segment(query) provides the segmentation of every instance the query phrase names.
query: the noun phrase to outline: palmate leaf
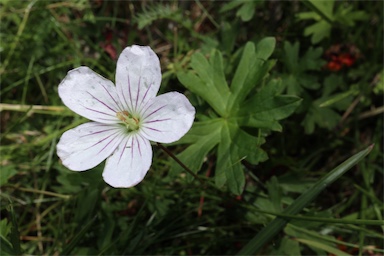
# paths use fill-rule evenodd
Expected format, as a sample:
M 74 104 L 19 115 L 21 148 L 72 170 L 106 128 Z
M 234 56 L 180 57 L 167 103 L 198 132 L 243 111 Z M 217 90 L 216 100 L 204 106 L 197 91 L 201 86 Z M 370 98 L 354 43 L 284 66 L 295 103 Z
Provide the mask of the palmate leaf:
M 219 117 L 195 123 L 189 133 L 176 144 L 191 144 L 178 157 L 192 170 L 196 172 L 200 169 L 206 156 L 211 152 L 217 154 L 217 160 L 215 170 L 215 184 L 220 187 L 226 184 L 233 193 L 240 194 L 243 190 L 245 183 L 244 169 L 240 161 L 245 160 L 253 164 L 265 161 L 268 157 L 265 151 L 260 148 L 265 141 L 264 135 L 253 136 L 243 128 L 266 129 L 280 132 L 282 128 L 278 121 L 283 119 L 292 114 L 301 101 L 298 97 L 292 96 L 280 95 L 282 88 L 280 80 L 274 80 L 264 83 L 269 71 L 273 66 L 274 60 L 267 60 L 273 52 L 275 44 L 274 38 L 264 38 L 256 46 L 252 43 L 247 43 L 244 48 L 230 87 L 224 74 L 222 54 L 215 49 L 208 59 L 200 53 L 196 53 L 191 57 L 190 70 L 184 70 L 177 73 L 178 78 L 185 87 L 203 99 L 209 104 Z M 174 165 L 171 169 L 178 170 L 178 166 Z
M 236 13 L 236 16 L 242 18 L 240 19 L 244 22 L 250 21 L 253 17 L 255 12 L 256 7 L 261 4 L 263 0 L 256 1 L 240 0 L 234 0 L 224 4 L 220 10 L 220 14 L 221 13 L 227 12 L 235 8 L 239 8 L 238 9 Z
M 336 1 L 332 0 L 324 1 L 312 0 L 302 1 L 306 5 L 313 11 L 309 12 L 303 12 L 296 14 L 297 19 L 300 20 L 312 19 L 316 22 L 304 29 L 304 36 L 311 36 L 311 40 L 312 44 L 316 44 L 323 40 L 331 35 L 331 30 L 335 23 L 350 27 L 355 25 L 356 21 L 364 20 L 368 19 L 369 15 L 363 11 L 354 11 L 352 6 L 350 6 L 343 4 L 338 5 L 337 10 L 335 7 L 334 9 Z
M 284 44 L 284 54 L 283 61 L 285 65 L 286 72 L 283 76 L 284 83 L 286 90 L 289 95 L 296 95 L 304 98 L 304 96 L 306 89 L 314 90 L 320 87 L 318 80 L 315 76 L 308 74 L 308 71 L 320 70 L 325 63 L 321 58 L 323 51 L 321 47 L 314 48 L 310 47 L 301 57 L 299 53 L 300 51 L 300 42 L 291 43 L 287 41 Z

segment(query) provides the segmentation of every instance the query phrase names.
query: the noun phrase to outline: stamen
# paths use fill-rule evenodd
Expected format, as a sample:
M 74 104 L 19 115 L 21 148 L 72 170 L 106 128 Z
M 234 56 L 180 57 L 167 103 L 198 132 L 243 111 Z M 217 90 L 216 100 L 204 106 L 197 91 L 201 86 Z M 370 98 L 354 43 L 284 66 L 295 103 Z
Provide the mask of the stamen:
M 140 123 L 139 119 L 130 115 L 128 111 L 122 111 L 116 113 L 116 117 L 125 125 L 128 131 L 134 131 L 139 129 L 139 123 Z

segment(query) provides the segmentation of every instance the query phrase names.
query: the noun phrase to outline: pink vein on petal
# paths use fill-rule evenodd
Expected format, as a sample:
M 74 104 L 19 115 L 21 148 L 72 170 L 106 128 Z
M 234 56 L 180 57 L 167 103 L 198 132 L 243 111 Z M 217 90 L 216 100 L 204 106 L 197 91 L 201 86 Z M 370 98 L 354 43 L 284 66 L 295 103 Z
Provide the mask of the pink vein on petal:
M 87 92 L 90 96 L 102 104 L 109 109 L 114 112 L 116 112 L 116 110 L 112 109 L 112 108 L 102 101 L 93 96 L 91 93 Z
M 114 117 L 113 116 L 113 115 L 100 111 L 89 108 L 82 105 L 85 109 L 95 112 L 106 115 Z
M 136 138 L 138 146 L 138 150 L 141 157 L 142 156 L 141 152 L 140 143 L 138 139 L 139 138 Z
M 139 77 L 138 86 L 137 95 L 136 96 L 135 111 L 137 111 L 137 106 L 139 98 L 140 92 L 141 77 Z
M 95 145 L 99 144 L 113 135 L 114 135 L 118 132 L 111 134 L 108 136 L 100 140 L 94 144 L 90 146 L 87 148 L 85 149 L 88 149 L 95 146 Z
M 103 133 L 109 131 L 114 130 L 114 128 L 110 128 L 112 129 L 103 130 L 95 132 L 80 136 L 80 138 L 83 138 L 84 137 L 93 135 Z
M 171 118 L 168 118 L 164 119 L 160 119 L 149 121 L 147 121 L 143 124 L 152 123 L 165 121 L 172 120 Z
M 134 146 L 134 138 L 136 137 L 132 137 L 131 151 L 131 156 L 133 160 L 134 154 L 133 155 L 134 150 L 133 152 L 134 148 L 133 150 Z M 133 162 L 132 160 L 131 163 Z
M 120 161 L 122 157 L 127 145 L 129 140 L 127 140 L 120 155 L 118 163 L 120 163 Z
M 105 86 L 101 84 L 101 85 L 108 94 L 112 99 L 115 103 L 118 108 L 119 108 L 119 104 L 118 103 L 115 99 L 105 87 Z
M 144 130 L 146 129 L 142 129 L 141 132 L 141 133 L 145 135 L 144 137 L 147 137 L 145 136 L 149 137 L 151 137 L 147 135 L 149 134 Z M 139 136 L 143 138 L 144 141 L 144 139 L 141 135 Z M 145 128 L 145 127 L 144 126 L 144 128 Z
M 147 89 L 144 95 L 144 96 L 141 101 L 140 105 L 142 105 L 144 101 L 145 97 L 146 99 L 147 94 L 150 89 L 152 85 L 151 83 L 150 85 Z
M 143 119 L 146 119 L 150 116 L 154 114 L 163 108 L 167 106 L 165 105 L 163 106 L 162 106 L 157 109 L 153 111 L 149 114 L 144 117 Z
M 128 108 L 129 111 L 131 111 L 130 107 L 125 96 L 125 92 L 124 94 L 122 86 L 118 87 L 120 88 L 120 92 L 123 96 L 123 98 L 127 108 Z M 129 80 L 129 75 L 128 78 Z
M 98 118 L 98 120 L 109 121 L 113 121 L 117 123 L 116 119 L 112 119 L 102 118 Z
M 159 130 L 154 128 L 144 126 L 144 128 L 152 130 L 158 132 L 163 132 Z
M 154 102 L 150 103 L 152 104 L 146 104 L 146 106 L 141 112 L 143 116 L 144 116 L 144 115 L 147 111 L 149 109 L 156 103 Z
M 128 89 L 130 100 L 131 105 L 130 106 L 132 109 L 130 110 L 133 110 L 132 100 L 131 87 L 130 79 L 129 76 L 129 72 L 127 76 L 128 76 Z
M 106 149 L 108 145 L 118 137 L 118 135 L 117 135 L 109 141 L 97 154 L 98 154 L 105 150 L 105 147 Z

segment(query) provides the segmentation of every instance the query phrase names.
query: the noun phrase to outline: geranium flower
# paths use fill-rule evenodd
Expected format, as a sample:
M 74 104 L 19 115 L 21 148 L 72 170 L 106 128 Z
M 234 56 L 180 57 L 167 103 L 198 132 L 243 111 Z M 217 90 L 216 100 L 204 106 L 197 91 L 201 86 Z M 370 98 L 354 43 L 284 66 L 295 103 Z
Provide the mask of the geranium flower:
M 177 92 L 170 92 L 156 97 L 161 81 L 161 72 L 159 58 L 149 47 L 133 45 L 135 46 L 125 48 L 118 59 L 115 79 L 116 85 L 96 73 L 87 67 L 81 67 L 71 70 L 60 84 L 58 88 L 59 95 L 66 106 L 76 113 L 93 121 L 83 124 L 64 133 L 57 145 L 57 153 L 64 166 L 74 171 L 83 171 L 93 168 L 106 159 L 103 175 L 105 182 L 114 187 L 131 187 L 142 181 L 150 167 L 152 160 L 152 150 L 150 142 L 170 143 L 179 140 L 191 128 L 195 114 L 195 109 L 184 95 Z

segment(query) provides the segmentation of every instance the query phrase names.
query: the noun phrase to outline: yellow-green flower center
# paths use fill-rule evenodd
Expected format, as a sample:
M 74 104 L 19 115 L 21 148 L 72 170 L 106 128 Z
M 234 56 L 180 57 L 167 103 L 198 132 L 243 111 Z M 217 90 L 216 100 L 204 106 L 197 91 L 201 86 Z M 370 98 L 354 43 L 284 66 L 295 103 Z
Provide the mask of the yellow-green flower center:
M 123 123 L 126 127 L 128 131 L 135 131 L 139 129 L 140 124 L 140 120 L 137 118 L 131 115 L 130 115 L 128 111 L 124 111 L 120 112 L 117 112 L 116 115 L 119 120 L 123 122 Z

